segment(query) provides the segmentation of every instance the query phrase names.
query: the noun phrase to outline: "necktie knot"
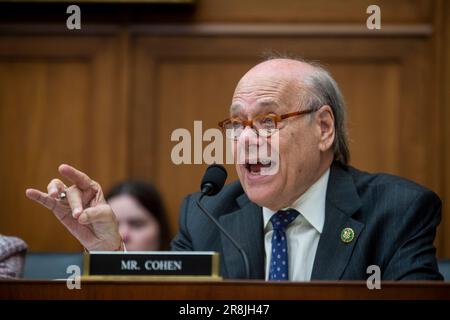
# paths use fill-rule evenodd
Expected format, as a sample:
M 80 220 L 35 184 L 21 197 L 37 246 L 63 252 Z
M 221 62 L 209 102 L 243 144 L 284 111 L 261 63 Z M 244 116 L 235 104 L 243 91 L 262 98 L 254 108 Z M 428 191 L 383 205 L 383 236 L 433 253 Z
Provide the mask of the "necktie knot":
M 290 210 L 284 210 L 286 211 L 281 210 L 272 215 L 271 219 L 270 220 L 272 224 L 274 230 L 285 231 L 288 225 L 293 221 L 294 221 L 299 214 L 299 212 L 293 209 L 288 209 Z

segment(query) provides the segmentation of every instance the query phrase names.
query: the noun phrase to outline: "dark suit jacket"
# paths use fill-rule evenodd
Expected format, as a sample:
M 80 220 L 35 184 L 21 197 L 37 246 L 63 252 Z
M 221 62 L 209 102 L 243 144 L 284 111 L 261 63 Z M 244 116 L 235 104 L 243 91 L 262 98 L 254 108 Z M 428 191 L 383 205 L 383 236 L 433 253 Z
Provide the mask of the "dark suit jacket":
M 370 276 L 366 273 L 368 265 L 376 265 L 380 267 L 382 280 L 443 280 L 438 271 L 433 243 L 441 215 L 441 201 L 435 193 L 408 180 L 385 174 L 369 174 L 335 162 L 331 167 L 327 190 L 324 228 L 319 241 L 314 263 L 311 280 L 365 280 Z M 220 193 L 212 197 L 204 197 L 203 203 L 243 248 L 248 255 L 250 268 L 250 279 L 264 279 L 265 261 L 262 208 L 250 201 L 238 181 L 224 187 Z M 243 261 L 239 253 L 197 206 L 194 201 L 200 194 L 187 195 L 181 208 L 180 217 L 180 230 L 172 242 L 172 250 L 216 251 L 220 253 L 221 261 L 221 275 L 225 278 L 244 278 L 245 274 Z M 347 244 L 341 241 L 340 234 L 345 227 L 351 227 L 355 232 L 354 240 Z

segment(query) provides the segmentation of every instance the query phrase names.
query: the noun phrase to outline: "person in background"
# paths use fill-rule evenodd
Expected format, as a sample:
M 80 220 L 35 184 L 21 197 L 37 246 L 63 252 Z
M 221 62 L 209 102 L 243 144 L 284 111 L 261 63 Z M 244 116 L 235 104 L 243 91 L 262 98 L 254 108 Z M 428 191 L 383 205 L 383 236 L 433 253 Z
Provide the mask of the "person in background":
M 112 188 L 106 196 L 106 199 L 115 214 L 118 221 L 120 234 L 128 251 L 147 251 L 168 250 L 170 242 L 166 213 L 161 196 L 155 187 L 149 183 L 143 181 L 133 180 L 129 180 L 118 184 Z
M 11 237 L 5 236 L 0 234 L 0 279 L 17 278 L 21 278 L 23 274 L 25 260 L 25 256 L 27 249 L 27 244 L 22 240 L 16 237 Z

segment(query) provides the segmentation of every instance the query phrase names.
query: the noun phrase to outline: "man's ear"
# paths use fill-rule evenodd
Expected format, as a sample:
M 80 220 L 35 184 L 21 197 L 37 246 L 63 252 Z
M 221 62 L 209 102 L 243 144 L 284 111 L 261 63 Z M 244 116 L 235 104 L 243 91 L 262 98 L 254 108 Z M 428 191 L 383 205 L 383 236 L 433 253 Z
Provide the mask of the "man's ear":
M 334 113 L 329 105 L 323 105 L 316 113 L 316 119 L 319 129 L 319 148 L 323 153 L 333 147 L 332 146 L 335 138 Z

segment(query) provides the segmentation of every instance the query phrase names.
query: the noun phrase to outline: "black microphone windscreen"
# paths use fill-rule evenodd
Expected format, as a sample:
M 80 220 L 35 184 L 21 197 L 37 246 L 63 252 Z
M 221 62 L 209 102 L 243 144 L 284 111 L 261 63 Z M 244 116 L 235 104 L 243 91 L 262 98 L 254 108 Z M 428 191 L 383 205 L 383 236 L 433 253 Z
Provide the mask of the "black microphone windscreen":
M 217 194 L 221 190 L 224 185 L 227 178 L 227 171 L 222 165 L 214 164 L 208 167 L 202 179 L 201 184 L 201 190 L 203 190 L 205 186 L 209 184 L 212 187 L 208 194 L 211 196 Z

